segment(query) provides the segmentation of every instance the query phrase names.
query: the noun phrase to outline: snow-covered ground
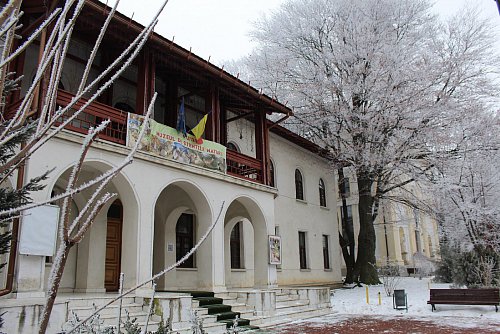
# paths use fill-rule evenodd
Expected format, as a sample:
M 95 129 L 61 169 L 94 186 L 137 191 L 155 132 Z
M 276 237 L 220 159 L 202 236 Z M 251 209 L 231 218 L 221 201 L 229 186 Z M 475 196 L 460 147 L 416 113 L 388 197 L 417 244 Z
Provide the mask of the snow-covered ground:
M 431 306 L 427 304 L 429 297 L 429 288 L 449 288 L 450 284 L 443 284 L 433 283 L 430 278 L 419 279 L 411 277 L 401 278 L 401 280 L 395 289 L 404 289 L 408 296 L 408 310 L 393 310 L 393 299 L 386 295 L 383 285 L 373 286 L 368 286 L 369 296 L 369 304 L 367 304 L 365 287 L 358 287 L 351 289 L 341 289 L 333 291 L 331 300 L 332 308 L 332 315 L 306 320 L 310 322 L 340 322 L 355 316 L 368 315 L 386 318 L 392 318 L 396 316 L 403 316 L 409 318 L 435 322 L 439 324 L 469 328 L 476 328 L 488 324 L 492 325 L 496 324 L 500 327 L 500 312 L 495 312 L 495 306 L 443 305 L 436 305 L 437 311 L 431 312 Z M 378 293 L 381 292 L 381 303 L 379 306 Z

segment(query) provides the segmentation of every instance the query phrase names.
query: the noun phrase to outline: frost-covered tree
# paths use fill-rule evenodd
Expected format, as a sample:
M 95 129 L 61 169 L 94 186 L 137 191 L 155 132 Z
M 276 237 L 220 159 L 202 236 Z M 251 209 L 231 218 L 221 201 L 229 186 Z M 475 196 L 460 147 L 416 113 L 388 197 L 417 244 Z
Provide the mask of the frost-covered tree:
M 67 106 L 58 108 L 55 103 L 58 87 L 75 23 L 85 3 L 85 0 L 71 0 L 63 1 L 47 14 L 45 18 L 31 35 L 16 42 L 16 31 L 19 26 L 21 0 L 9 0 L 0 10 L 0 40 L 2 44 L 0 50 L 0 96 L 5 96 L 12 88 L 12 74 L 8 72 L 11 62 L 36 40 L 40 40 L 41 50 L 38 66 L 32 82 L 21 102 L 13 109 L 2 108 L 0 130 L 0 183 L 23 172 L 23 167 L 34 153 L 55 136 L 76 118 L 114 82 L 132 62 L 148 39 L 167 0 L 163 2 L 151 21 L 120 55 L 92 81 L 88 80 L 89 73 L 106 30 L 115 12 L 118 3 L 111 9 L 99 35 L 96 40 L 84 72 L 79 80 L 80 84 L 74 98 Z M 60 241 L 49 278 L 47 298 L 41 319 L 39 333 L 45 333 L 69 252 L 72 247 L 80 242 L 90 228 L 99 211 L 115 195 L 103 192 L 107 184 L 126 166 L 131 163 L 137 147 L 133 148 L 121 163 L 89 182 L 83 184 L 78 181 L 86 155 L 99 133 L 109 124 L 109 120 L 105 120 L 99 126 L 90 129 L 81 146 L 81 151 L 75 157 L 75 162 L 67 185 L 62 193 L 42 202 L 33 202 L 30 197 L 31 192 L 41 189 L 46 173 L 12 190 L 2 188 L 0 192 L 0 220 L 5 221 L 23 214 L 25 210 L 41 205 L 58 201 L 62 202 L 60 216 L 58 237 Z M 72 219 L 70 204 L 75 194 L 89 188 L 91 195 L 85 207 Z M 82 107 L 76 107 L 77 103 L 86 94 L 92 95 Z M 155 103 L 153 96 L 146 119 Z
M 360 224 L 356 261 L 352 275 L 347 277 L 346 282 L 378 283 L 375 261 L 375 233 L 373 225 L 382 199 L 398 200 L 388 194 L 429 173 L 437 161 L 453 153 L 449 148 L 459 146 L 462 139 L 451 135 L 451 130 L 461 122 L 472 119 L 483 110 L 478 108 L 482 99 L 496 93 L 490 76 L 497 68 L 493 47 L 495 32 L 474 10 L 466 9 L 443 23 L 430 12 L 431 2 L 426 0 L 290 0 L 269 16 L 257 23 L 253 36 L 259 44 L 252 54 L 243 61 L 247 68 L 241 71 L 251 73 L 251 81 L 273 96 L 292 105 L 296 116 L 287 126 L 328 149 L 336 168 L 348 166 L 355 172 L 358 188 Z
M 454 157 L 441 164 L 436 164 L 437 173 L 432 184 L 433 190 L 437 195 L 436 200 L 441 215 L 440 220 L 442 231 L 448 243 L 465 251 L 474 250 L 480 257 L 485 249 L 500 255 L 500 199 L 498 195 L 500 191 L 500 137 L 498 131 L 500 124 L 500 118 L 494 114 L 482 119 L 478 119 L 461 129 L 464 144 Z

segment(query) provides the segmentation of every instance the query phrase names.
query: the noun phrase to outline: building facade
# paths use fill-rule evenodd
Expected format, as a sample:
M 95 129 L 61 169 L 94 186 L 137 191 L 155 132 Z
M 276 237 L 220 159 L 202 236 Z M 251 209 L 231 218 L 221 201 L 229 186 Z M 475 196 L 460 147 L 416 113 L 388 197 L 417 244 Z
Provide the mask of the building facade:
M 270 291 L 286 286 L 331 286 L 341 282 L 335 176 L 327 160 L 320 155 L 318 147 L 267 119 L 267 115 L 278 114 L 285 118 L 291 115 L 291 110 L 226 72 L 157 34 L 153 34 L 137 59 L 103 94 L 61 132 L 33 155 L 26 167 L 26 179 L 40 175 L 53 167 L 46 188 L 33 194 L 33 199 L 43 201 L 65 190 L 85 133 L 104 119 L 112 120 L 88 154 L 79 183 L 83 184 L 120 163 L 128 153 L 131 133 L 127 128 L 133 118 L 144 114 L 154 92 L 158 93 L 152 118 L 159 124 L 175 131 L 181 105 L 184 110 L 186 126 L 190 130 L 208 113 L 203 140 L 224 147 L 225 153 L 221 159 L 207 154 L 195 153 L 177 144 L 150 140 L 137 154 L 133 163 L 116 176 L 105 191 L 118 194 L 101 211 L 82 242 L 71 249 L 60 287 L 60 293 L 106 294 L 118 291 L 120 273 L 124 273 L 124 288 L 133 287 L 177 261 L 190 250 L 216 220 L 215 229 L 192 257 L 157 281 L 156 291 L 177 292 L 197 290 L 225 293 L 237 290 Z M 72 102 L 94 41 L 109 9 L 97 0 L 88 0 L 80 16 L 69 49 L 58 91 L 56 105 L 63 108 Z M 15 261 L 12 290 L 4 297 L 19 301 L 44 297 L 53 257 L 18 253 Z M 127 45 L 140 31 L 142 26 L 117 13 L 89 74 L 92 81 Z M 38 65 L 38 55 L 45 41 L 38 39 L 15 62 L 15 70 L 24 75 L 21 89 L 10 97 L 7 113 L 13 111 L 26 93 Z M 40 1 L 23 1 L 22 9 L 27 13 L 23 18 L 27 34 L 48 13 Z M 71 205 L 71 215 L 75 217 L 90 199 L 92 188 L 78 194 Z M 271 315 L 276 314 L 276 297 L 270 299 L 265 306 L 252 304 L 255 313 Z M 312 307 L 329 305 L 329 295 L 308 297 Z M 271 261 L 270 240 L 282 240 L 275 261 Z M 82 106 L 91 93 L 77 102 L 75 107 Z M 147 295 L 150 285 L 141 291 Z M 15 311 L 12 307 L 9 312 L 15 318 Z

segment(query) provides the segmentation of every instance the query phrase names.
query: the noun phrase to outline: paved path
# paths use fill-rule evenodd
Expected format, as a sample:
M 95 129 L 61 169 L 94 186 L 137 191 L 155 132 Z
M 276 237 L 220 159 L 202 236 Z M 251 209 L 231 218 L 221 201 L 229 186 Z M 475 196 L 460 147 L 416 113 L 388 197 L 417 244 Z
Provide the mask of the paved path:
M 487 334 L 500 333 L 500 323 L 489 323 L 485 321 L 481 328 L 468 328 L 463 326 L 459 327 L 455 327 L 448 324 L 449 319 L 446 324 L 423 320 L 409 319 L 404 316 L 396 317 L 392 318 L 371 316 L 353 316 L 340 321 L 330 322 L 322 319 L 318 320 L 300 322 L 274 328 L 269 333 L 292 334 L 344 334 L 377 333 L 405 334 Z

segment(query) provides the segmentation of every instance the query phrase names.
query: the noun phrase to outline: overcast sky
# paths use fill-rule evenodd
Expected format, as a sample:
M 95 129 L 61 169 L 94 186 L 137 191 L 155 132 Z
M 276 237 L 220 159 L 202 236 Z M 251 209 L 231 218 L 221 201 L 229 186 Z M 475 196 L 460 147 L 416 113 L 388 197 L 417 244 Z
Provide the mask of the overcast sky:
M 155 31 L 170 40 L 175 35 L 175 42 L 186 49 L 192 48 L 192 52 L 205 59 L 211 56 L 211 62 L 220 66 L 224 63 L 224 60 L 236 59 L 249 53 L 252 47 L 248 33 L 252 28 L 252 23 L 263 15 L 275 9 L 287 0 L 170 0 L 161 16 L 160 21 Z M 494 0 L 435 0 L 435 11 L 442 15 L 449 15 L 466 3 L 469 2 L 482 8 L 485 16 L 500 25 L 500 17 Z M 144 25 L 160 5 L 161 0 L 121 0 L 117 10 L 130 17 L 133 13 L 133 19 Z M 108 5 L 113 5 L 115 0 L 108 0 Z M 500 29 L 497 29 L 499 37 L 500 42 Z

